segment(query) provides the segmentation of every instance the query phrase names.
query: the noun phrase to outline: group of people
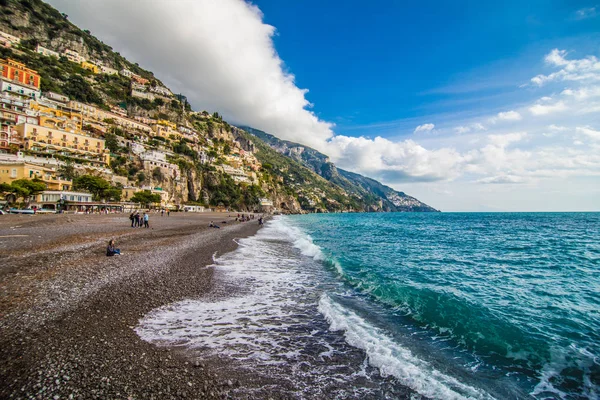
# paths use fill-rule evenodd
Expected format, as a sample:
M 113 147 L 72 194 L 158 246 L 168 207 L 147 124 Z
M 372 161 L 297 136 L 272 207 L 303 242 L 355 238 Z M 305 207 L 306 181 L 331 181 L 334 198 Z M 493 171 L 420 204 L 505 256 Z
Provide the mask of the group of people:
M 144 212 L 141 216 L 139 212 L 132 212 L 129 217 L 129 218 L 131 222 L 131 226 L 132 228 L 137 227 L 142 227 L 149 228 L 149 217 L 148 213 Z

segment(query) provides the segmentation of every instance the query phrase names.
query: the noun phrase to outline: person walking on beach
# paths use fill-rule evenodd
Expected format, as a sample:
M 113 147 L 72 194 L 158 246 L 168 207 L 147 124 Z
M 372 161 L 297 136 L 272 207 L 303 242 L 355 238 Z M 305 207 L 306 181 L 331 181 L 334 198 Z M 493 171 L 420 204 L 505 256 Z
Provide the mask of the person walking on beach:
M 106 252 L 106 255 L 109 256 L 121 255 L 120 249 L 116 248 L 115 245 L 115 240 L 113 239 L 111 239 L 108 244 Z
M 149 215 L 146 213 L 145 212 L 143 216 L 144 226 L 145 228 L 149 228 Z
M 129 218 L 131 222 L 131 227 L 134 227 L 134 213 L 132 212 L 129 217 Z
M 161 217 L 165 216 L 164 215 L 164 209 L 161 209 Z

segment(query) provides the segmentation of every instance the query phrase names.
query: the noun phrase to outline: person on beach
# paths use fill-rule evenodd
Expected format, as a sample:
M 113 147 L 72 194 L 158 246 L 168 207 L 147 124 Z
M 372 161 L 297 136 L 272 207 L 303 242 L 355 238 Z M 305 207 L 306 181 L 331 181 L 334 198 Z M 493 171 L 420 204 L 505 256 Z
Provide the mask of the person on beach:
M 129 217 L 129 218 L 131 222 L 131 226 L 133 229 L 134 225 L 134 213 L 132 212 Z
M 161 209 L 161 217 L 165 216 L 164 215 L 164 209 Z
M 144 226 L 145 228 L 149 228 L 149 215 L 146 213 L 145 212 L 143 216 Z
M 121 255 L 120 249 L 116 248 L 115 247 L 115 240 L 113 239 L 111 239 L 108 244 L 106 252 L 106 255 L 109 256 Z
M 139 212 L 135 212 L 137 213 L 134 216 L 134 227 L 139 227 L 140 225 L 140 217 Z
M 209 225 L 209 227 L 220 229 L 220 226 L 214 224 L 212 220 Z

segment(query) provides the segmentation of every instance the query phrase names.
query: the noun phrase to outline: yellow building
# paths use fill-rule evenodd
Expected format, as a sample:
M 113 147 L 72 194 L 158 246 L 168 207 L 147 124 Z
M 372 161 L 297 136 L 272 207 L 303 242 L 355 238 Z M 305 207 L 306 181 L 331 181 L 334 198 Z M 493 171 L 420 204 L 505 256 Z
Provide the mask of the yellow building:
M 30 150 L 63 155 L 86 160 L 93 164 L 100 164 L 103 166 L 109 164 L 110 158 L 109 151 L 105 147 L 105 140 L 77 133 L 74 133 L 32 124 L 25 123 L 17 126 L 15 128 L 19 136 L 23 141 L 25 150 Z
M 84 61 L 80 64 L 82 68 L 90 71 L 94 73 L 94 74 L 98 74 L 100 72 L 100 68 L 96 65 L 87 61 Z
M 170 121 L 162 119 L 158 119 L 156 123 L 160 125 L 166 126 L 171 128 L 172 129 L 176 129 L 177 127 L 178 126 L 174 123 Z
M 0 163 L 0 183 L 11 183 L 16 180 L 21 179 L 32 179 L 37 178 L 43 181 L 49 190 L 70 190 L 72 186 L 72 181 L 62 179 L 57 176 L 57 172 L 53 169 L 22 161 L 17 161 L 11 162 Z
M 156 136 L 164 137 L 165 138 L 170 138 L 172 134 L 177 138 L 181 138 L 182 136 L 181 132 L 178 131 L 171 126 L 176 126 L 175 124 L 169 123 L 168 124 L 160 123 L 161 120 L 155 124 L 153 124 L 152 128 Z M 164 122 L 169 122 L 168 120 Z
M 57 105 L 51 106 L 32 101 L 29 107 L 31 109 L 39 112 L 39 125 L 48 128 L 69 131 L 73 133 L 77 133 L 81 132 L 83 119 L 82 114 L 78 110 Z

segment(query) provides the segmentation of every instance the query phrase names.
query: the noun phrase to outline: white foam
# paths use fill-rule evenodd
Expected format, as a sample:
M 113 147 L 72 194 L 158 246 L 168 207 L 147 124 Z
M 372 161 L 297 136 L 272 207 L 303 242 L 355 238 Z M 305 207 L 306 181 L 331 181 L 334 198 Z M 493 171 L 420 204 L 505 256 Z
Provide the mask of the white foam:
M 441 372 L 432 367 L 429 363 L 414 356 L 408 349 L 404 348 L 388 336 L 380 329 L 373 326 L 358 315 L 332 300 L 328 295 L 324 294 L 321 298 L 319 304 L 319 311 L 323 314 L 330 324 L 330 329 L 334 331 L 343 331 L 347 342 L 351 345 L 365 351 L 371 365 L 378 368 L 383 376 L 393 375 L 403 384 L 425 396 L 437 399 L 453 400 L 464 399 L 492 399 L 493 397 L 479 389 L 463 384 L 456 379 Z

